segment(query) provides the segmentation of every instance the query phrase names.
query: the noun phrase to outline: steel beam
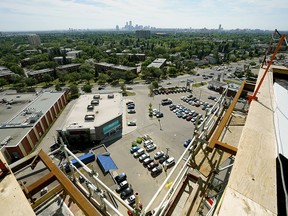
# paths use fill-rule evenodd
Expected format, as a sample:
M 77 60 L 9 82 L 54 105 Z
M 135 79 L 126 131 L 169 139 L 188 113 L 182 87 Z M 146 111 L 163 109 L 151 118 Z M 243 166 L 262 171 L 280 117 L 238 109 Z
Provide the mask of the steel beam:
M 221 143 L 218 141 L 223 131 L 224 127 L 225 127 L 238 100 L 244 88 L 246 81 L 243 81 L 242 84 L 239 89 L 232 102 L 226 112 L 224 116 L 216 130 L 211 139 L 208 146 L 207 145 L 207 150 L 211 152 L 214 148 L 214 147 L 223 148 L 220 150 L 232 150 L 233 153 L 236 150 L 235 155 L 237 151 L 237 147 L 235 150 L 234 146 L 233 148 L 227 144 Z M 216 145 L 217 144 L 219 145 Z
M 53 162 L 49 157 L 44 151 L 40 150 L 39 155 L 41 160 L 46 166 L 56 177 L 59 182 L 65 190 L 69 195 L 86 215 L 92 215 L 97 216 L 97 215 L 101 216 L 102 215 L 96 208 L 76 187 L 64 174 Z

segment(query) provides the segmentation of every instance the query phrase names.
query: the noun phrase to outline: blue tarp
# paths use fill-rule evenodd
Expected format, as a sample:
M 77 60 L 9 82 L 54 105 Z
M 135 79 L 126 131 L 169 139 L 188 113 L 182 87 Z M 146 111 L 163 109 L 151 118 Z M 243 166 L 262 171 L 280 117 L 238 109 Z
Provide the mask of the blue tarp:
M 106 173 L 111 170 L 115 170 L 118 169 L 118 168 L 111 157 L 109 156 L 111 155 L 102 154 L 98 154 L 97 157 L 97 163 L 98 163 L 100 167 L 104 174 L 105 173 Z

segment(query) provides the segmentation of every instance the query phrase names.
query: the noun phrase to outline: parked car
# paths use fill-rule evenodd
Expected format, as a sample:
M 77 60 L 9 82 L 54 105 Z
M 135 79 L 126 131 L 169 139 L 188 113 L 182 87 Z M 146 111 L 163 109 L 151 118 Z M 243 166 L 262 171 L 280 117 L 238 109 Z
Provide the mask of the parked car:
M 172 156 L 171 158 L 168 158 L 163 164 L 163 166 L 168 168 L 173 166 L 175 164 L 175 160 Z
M 120 181 L 119 186 L 116 190 L 117 193 L 119 193 L 125 189 L 129 187 L 127 186 L 129 186 L 127 181 L 126 180 L 121 182 Z
M 125 173 L 121 173 L 116 176 L 114 178 L 117 183 L 118 184 L 119 184 L 127 179 L 127 175 Z
M 169 157 L 169 155 L 164 155 L 160 158 L 159 159 L 159 163 L 161 164 L 165 163 L 163 162 L 166 161 Z
M 143 162 L 143 165 L 146 166 L 151 163 L 154 159 L 150 157 L 146 158 Z
M 136 126 L 136 121 L 131 121 L 127 122 L 127 125 L 130 126 Z
M 130 152 L 131 154 L 139 150 L 140 148 L 140 146 L 135 146 L 131 148 L 130 147 Z
M 149 152 L 154 150 L 158 147 L 154 144 L 151 144 L 146 147 L 146 151 Z
M 142 154 L 139 158 L 139 161 L 142 163 L 146 158 L 150 157 L 150 155 L 146 153 Z
M 161 100 L 161 102 L 162 106 L 169 105 L 173 103 L 171 99 L 169 98 Z
M 135 109 L 135 104 L 133 103 L 129 103 L 127 106 L 128 109 Z
M 163 156 L 164 154 L 164 152 L 163 151 L 160 151 L 156 152 L 156 153 L 154 157 L 155 160 L 157 160 Z
M 193 118 L 190 114 L 186 119 L 186 121 L 191 121 L 192 117 Z
M 125 200 L 125 201 L 128 205 L 132 206 L 135 202 L 135 195 L 132 195 Z
M 142 148 L 140 148 L 140 149 L 133 153 L 133 156 L 136 158 L 140 157 L 141 155 L 145 153 L 145 150 Z
M 152 112 L 153 116 L 157 116 L 155 115 L 160 111 L 156 109 L 152 109 Z
M 184 142 L 183 145 L 185 148 L 189 145 L 192 139 L 190 138 Z
M 153 144 L 153 141 L 151 139 L 149 140 L 144 141 L 144 144 L 143 144 L 145 148 L 149 145 Z
M 215 100 L 217 98 L 214 96 L 208 96 L 208 99 Z
M 146 141 L 147 140 L 151 140 L 151 137 L 149 135 L 145 134 L 142 138 L 142 140 Z
M 128 114 L 135 114 L 136 112 L 136 110 L 134 109 L 128 109 Z
M 163 117 L 163 113 L 162 112 L 158 112 L 156 115 L 157 118 L 159 118 Z
M 159 163 L 155 161 L 152 162 L 147 165 L 148 170 L 152 170 L 154 167 L 158 166 Z
M 122 191 L 120 195 L 121 199 L 126 199 L 131 195 L 133 194 L 133 189 L 129 187 L 127 188 L 123 191 Z
M 156 167 L 151 170 L 151 175 L 152 177 L 156 177 L 158 175 L 162 172 L 162 170 L 161 166 L 158 166 Z

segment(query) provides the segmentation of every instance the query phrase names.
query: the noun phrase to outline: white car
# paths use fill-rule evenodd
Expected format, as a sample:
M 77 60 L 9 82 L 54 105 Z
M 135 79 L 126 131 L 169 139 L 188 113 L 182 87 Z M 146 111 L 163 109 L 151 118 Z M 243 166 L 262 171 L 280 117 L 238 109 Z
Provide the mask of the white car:
M 127 126 L 136 126 L 136 121 L 129 121 L 128 123 L 127 121 Z
M 163 166 L 168 168 L 173 166 L 175 164 L 175 160 L 174 157 L 171 157 L 167 159 L 163 164 Z
M 139 150 L 134 153 L 133 154 L 134 157 L 137 158 L 141 156 L 141 155 L 145 153 L 145 150 L 142 148 L 139 149 Z
M 148 145 L 153 144 L 153 141 L 151 140 L 146 140 L 144 143 L 144 145 L 145 149 Z
M 146 151 L 149 152 L 154 150 L 158 147 L 154 144 L 151 144 L 146 147 Z
M 160 151 L 156 152 L 156 153 L 154 157 L 155 161 L 156 160 L 163 156 L 164 154 L 164 152 L 163 151 Z

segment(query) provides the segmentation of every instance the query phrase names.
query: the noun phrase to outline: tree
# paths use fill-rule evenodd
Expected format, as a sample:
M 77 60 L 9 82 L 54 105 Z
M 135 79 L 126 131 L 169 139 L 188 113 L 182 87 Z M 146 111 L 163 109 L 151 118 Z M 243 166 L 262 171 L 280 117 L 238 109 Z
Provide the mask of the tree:
M 11 67 L 10 65 L 10 70 L 15 73 L 20 75 L 24 75 L 24 71 L 20 66 L 16 65 L 12 65 Z
M 32 86 L 36 84 L 37 82 L 38 81 L 34 78 L 30 77 L 26 78 L 24 80 L 27 86 Z
M 123 82 L 122 84 L 121 82 L 120 87 L 122 91 L 122 95 L 124 96 L 127 96 L 127 89 L 125 84 Z
M 79 91 L 77 85 L 73 84 L 72 84 L 70 86 L 70 91 L 71 97 L 72 99 L 80 97 L 79 96 Z
M 12 74 L 11 76 L 11 80 L 13 84 L 14 84 L 18 83 L 22 81 L 22 77 L 20 75 L 16 74 Z
M 151 84 L 153 89 L 155 89 L 159 87 L 158 81 L 152 81 L 152 83 Z
M 154 93 L 152 84 L 151 83 L 148 87 L 149 91 L 149 96 L 152 97 L 154 96 Z
M 45 75 L 44 73 L 43 80 L 46 84 L 47 85 L 51 84 L 50 83 L 53 79 L 50 75 L 46 73 Z
M 148 110 L 149 112 L 149 117 L 152 117 L 153 116 L 152 109 L 152 103 L 150 101 Z
M 60 84 L 56 84 L 55 86 L 55 90 L 58 91 L 62 91 L 61 85 Z
M 80 80 L 81 77 L 79 73 L 77 72 L 73 72 L 65 75 L 65 79 L 70 81 L 71 82 L 75 83 Z
M 82 64 L 79 68 L 79 70 L 81 73 L 85 73 L 94 74 L 95 70 L 94 66 L 88 63 L 86 63 Z
M 95 76 L 94 75 L 90 73 L 86 72 L 81 75 L 81 79 L 87 80 L 85 81 L 89 84 L 91 79 Z
M 101 85 L 106 83 L 109 78 L 109 76 L 108 75 L 103 73 L 99 73 L 98 79 L 98 83 Z
M 82 88 L 83 91 L 87 93 L 89 92 L 93 92 L 91 91 L 92 87 L 90 84 L 85 84 Z
M 8 83 L 4 78 L 0 78 L 0 86 L 3 90 L 3 86 L 8 84 Z
M 177 72 L 178 73 L 176 68 L 174 67 L 170 67 L 169 66 L 168 71 L 169 76 L 173 77 L 177 76 Z
M 124 78 L 127 83 L 129 83 L 137 77 L 137 76 L 134 72 L 130 71 L 127 71 L 125 74 L 125 78 Z
M 153 67 L 148 67 L 150 68 L 145 68 L 142 73 L 142 77 L 147 80 L 148 78 L 148 80 L 151 79 L 159 79 L 162 73 L 161 69 Z

